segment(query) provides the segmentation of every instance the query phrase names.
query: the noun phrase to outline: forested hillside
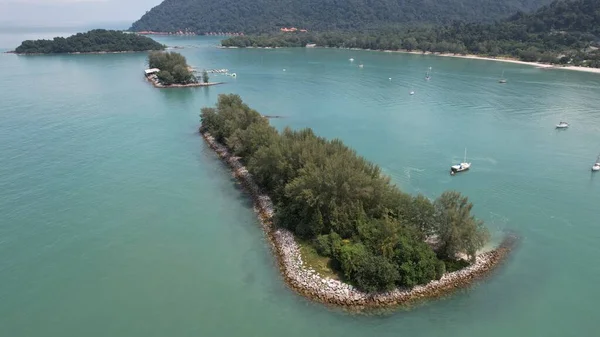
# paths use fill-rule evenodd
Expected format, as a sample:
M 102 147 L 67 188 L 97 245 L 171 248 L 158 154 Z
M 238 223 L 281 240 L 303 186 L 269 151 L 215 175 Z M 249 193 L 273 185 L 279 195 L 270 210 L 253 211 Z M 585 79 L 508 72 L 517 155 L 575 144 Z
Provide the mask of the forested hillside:
M 110 30 L 97 29 L 84 33 L 79 33 L 68 38 L 56 37 L 52 40 L 28 40 L 23 42 L 15 51 L 16 53 L 25 54 L 77 53 L 112 52 L 138 51 L 161 50 L 165 48 L 163 45 L 147 37 Z
M 208 32 L 235 32 L 252 33 L 277 31 L 282 27 L 292 27 L 317 31 L 378 29 L 384 27 L 391 27 L 406 24 L 424 23 L 445 24 L 458 20 L 473 22 L 488 22 L 509 16 L 518 11 L 530 11 L 550 2 L 550 0 L 359 0 L 236 0 L 166 0 L 148 12 L 138 21 L 133 24 L 130 30 L 137 31 L 151 30 L 163 32 L 190 31 L 202 34 Z
M 542 61 L 552 63 L 565 63 L 593 67 L 600 67 L 600 54 L 597 48 L 600 34 L 600 0 L 561 1 L 561 0 L 544 7 L 531 14 L 518 13 L 507 19 L 493 24 L 473 23 L 455 23 L 445 26 L 439 26 L 382 30 L 367 32 L 335 32 L 296 34 L 291 33 L 233 37 L 222 42 L 224 46 L 252 47 L 302 47 L 309 43 L 314 43 L 320 46 L 388 50 L 414 50 L 463 54 L 467 53 L 494 56 L 510 56 L 517 57 L 525 61 Z

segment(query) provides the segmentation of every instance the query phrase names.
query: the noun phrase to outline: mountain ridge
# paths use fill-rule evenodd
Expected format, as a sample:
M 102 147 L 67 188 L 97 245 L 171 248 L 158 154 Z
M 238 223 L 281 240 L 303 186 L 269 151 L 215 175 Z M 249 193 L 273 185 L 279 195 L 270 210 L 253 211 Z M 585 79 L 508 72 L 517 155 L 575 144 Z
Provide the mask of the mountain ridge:
M 236 2 L 232 0 L 165 0 L 142 16 L 139 20 L 133 23 L 130 30 L 135 31 L 152 31 L 169 32 L 186 31 L 202 34 L 210 32 L 231 32 L 254 33 L 272 32 L 284 27 L 295 27 L 318 31 L 350 31 L 413 24 L 447 24 L 454 21 L 479 22 L 490 22 L 513 14 L 518 11 L 529 12 L 549 3 L 550 0 L 446 0 L 439 1 L 427 0 L 307 0 L 303 1 L 293 0 L 240 0 Z

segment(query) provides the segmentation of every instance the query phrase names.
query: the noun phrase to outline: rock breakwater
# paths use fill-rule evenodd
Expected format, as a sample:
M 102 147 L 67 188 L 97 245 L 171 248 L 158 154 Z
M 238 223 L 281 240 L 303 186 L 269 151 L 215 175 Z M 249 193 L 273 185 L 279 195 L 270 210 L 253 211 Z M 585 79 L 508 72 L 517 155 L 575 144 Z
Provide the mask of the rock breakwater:
M 388 292 L 372 294 L 363 292 L 350 285 L 334 279 L 324 277 L 303 263 L 300 248 L 292 233 L 285 229 L 275 227 L 272 221 L 274 210 L 273 204 L 268 196 L 262 193 L 238 157 L 233 156 L 227 147 L 219 143 L 207 132 L 200 132 L 209 145 L 230 168 L 233 174 L 251 196 L 261 224 L 277 258 L 277 262 L 284 280 L 294 290 L 300 294 L 312 300 L 326 304 L 356 310 L 373 309 L 397 306 L 430 298 L 437 298 L 448 294 L 458 289 L 467 287 L 477 280 L 487 275 L 506 258 L 517 240 L 515 236 L 507 236 L 498 247 L 493 250 L 478 255 L 474 263 L 461 270 L 445 274 L 441 279 L 408 289 L 396 289 Z

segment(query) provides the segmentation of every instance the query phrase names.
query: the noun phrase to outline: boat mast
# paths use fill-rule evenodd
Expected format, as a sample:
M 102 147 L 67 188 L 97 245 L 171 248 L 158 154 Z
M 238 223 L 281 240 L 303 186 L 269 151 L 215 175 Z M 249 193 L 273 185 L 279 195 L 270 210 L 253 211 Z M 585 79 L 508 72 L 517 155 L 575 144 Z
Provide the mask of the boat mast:
M 465 148 L 464 159 L 464 161 L 462 162 L 466 163 L 467 149 L 468 148 Z

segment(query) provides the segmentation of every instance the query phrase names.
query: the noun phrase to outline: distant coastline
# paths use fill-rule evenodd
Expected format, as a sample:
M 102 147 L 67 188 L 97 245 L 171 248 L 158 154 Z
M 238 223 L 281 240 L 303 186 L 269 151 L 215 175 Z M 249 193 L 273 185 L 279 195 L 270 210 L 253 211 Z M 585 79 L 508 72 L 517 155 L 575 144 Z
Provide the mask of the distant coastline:
M 462 54 L 442 53 L 412 50 L 413 51 L 403 50 L 382 50 L 372 49 L 350 48 L 326 47 L 320 46 L 316 46 L 309 49 L 341 49 L 361 51 L 369 51 L 389 53 L 396 53 L 420 55 L 457 58 L 478 60 L 502 62 L 532 66 L 543 69 L 568 70 L 600 74 L 600 68 L 596 68 L 576 66 L 561 65 L 535 62 L 530 62 L 518 60 L 519 59 L 504 56 L 494 57 L 471 54 Z M 252 46 L 248 47 L 226 46 L 221 45 L 217 48 L 228 49 L 279 49 L 288 48 L 292 49 L 297 47 L 256 47 Z
M 472 54 L 468 54 L 460 55 L 462 54 L 439 53 L 399 50 L 383 50 L 379 52 L 398 53 L 403 53 L 421 55 L 427 55 L 445 57 L 480 60 L 501 62 L 533 66 L 538 68 L 549 69 L 555 69 L 570 70 L 600 74 L 600 68 L 596 68 L 576 66 L 567 66 L 535 62 L 531 62 L 523 61 L 508 57 L 497 57 L 481 56 Z
M 87 52 L 76 52 L 54 53 L 19 53 L 13 50 L 14 51 L 7 51 L 3 53 L 8 54 L 13 54 L 21 56 L 33 56 L 46 55 L 44 56 L 51 55 L 90 55 L 111 54 L 120 54 L 141 53 L 145 53 L 150 52 L 155 50 L 132 51 L 109 51 Z

